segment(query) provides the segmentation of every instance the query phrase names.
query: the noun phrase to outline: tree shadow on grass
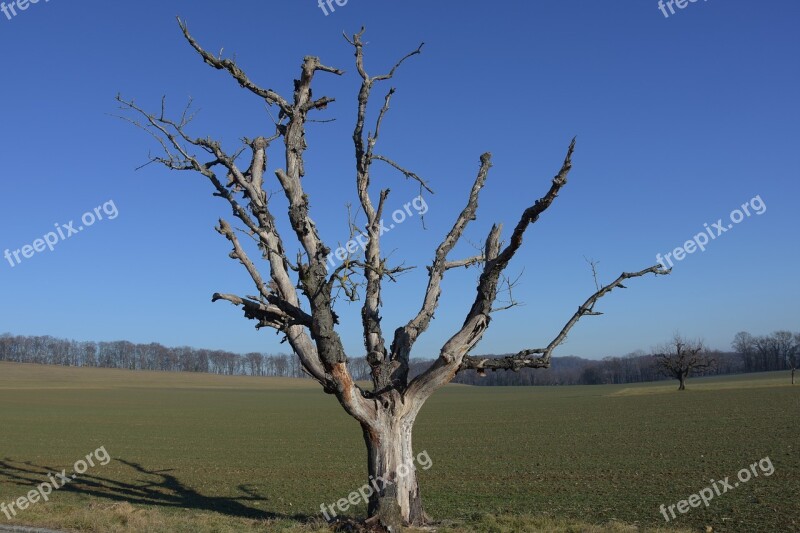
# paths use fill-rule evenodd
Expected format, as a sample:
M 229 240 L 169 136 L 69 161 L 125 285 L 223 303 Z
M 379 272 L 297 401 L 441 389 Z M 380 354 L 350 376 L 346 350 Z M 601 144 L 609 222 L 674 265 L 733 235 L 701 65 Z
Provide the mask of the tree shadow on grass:
M 140 505 L 181 508 L 215 512 L 230 516 L 260 520 L 273 519 L 290 519 L 307 523 L 313 518 L 306 515 L 281 515 L 256 508 L 250 505 L 269 500 L 258 493 L 256 489 L 244 484 L 237 487 L 239 495 L 231 497 L 206 496 L 182 482 L 172 473 L 174 469 L 160 470 L 149 470 L 140 464 L 122 459 L 113 460 L 133 470 L 128 479 L 140 478 L 130 481 L 123 481 L 93 474 L 90 470 L 71 479 L 71 471 L 65 471 L 69 482 L 57 490 L 87 495 L 97 498 Z M 60 486 L 64 481 L 58 474 L 62 472 L 61 468 L 35 464 L 29 461 L 20 462 L 6 458 L 0 461 L 0 482 L 18 485 L 23 488 L 19 494 L 23 496 L 40 484 L 49 481 L 48 473 Z

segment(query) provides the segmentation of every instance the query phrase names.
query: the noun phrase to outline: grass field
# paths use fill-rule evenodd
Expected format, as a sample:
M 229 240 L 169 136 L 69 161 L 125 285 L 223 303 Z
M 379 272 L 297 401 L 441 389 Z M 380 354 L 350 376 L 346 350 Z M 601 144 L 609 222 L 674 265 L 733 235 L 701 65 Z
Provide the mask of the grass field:
M 426 511 L 448 531 L 706 531 L 767 532 L 800 530 L 800 385 L 791 387 L 786 373 L 691 379 L 681 394 L 672 382 L 635 385 L 516 388 L 475 388 L 453 385 L 435 395 L 422 410 L 415 431 L 415 450 L 428 452 L 434 466 L 420 473 Z M 48 526 L 80 531 L 323 531 L 320 505 L 342 498 L 365 482 L 365 454 L 359 426 L 311 381 L 68 368 L 0 363 L 0 502 L 11 502 L 46 480 L 46 473 L 72 469 L 74 462 L 103 445 L 114 460 L 104 466 L 99 465 L 11 521 L 0 513 L 0 523 Z M 667 523 L 657 508 L 675 503 L 728 476 L 767 456 L 775 467 L 773 476 L 759 476 Z M 354 516 L 366 514 L 363 506 L 356 508 Z

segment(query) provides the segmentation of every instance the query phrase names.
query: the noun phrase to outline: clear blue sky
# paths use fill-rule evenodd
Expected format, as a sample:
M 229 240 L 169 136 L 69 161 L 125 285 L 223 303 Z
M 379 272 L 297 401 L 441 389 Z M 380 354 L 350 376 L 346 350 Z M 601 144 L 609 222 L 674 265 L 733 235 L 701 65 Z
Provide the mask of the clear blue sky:
M 221 139 L 230 149 L 238 139 L 272 132 L 263 103 L 202 62 L 180 36 L 174 17 L 180 14 L 206 49 L 232 54 L 254 81 L 289 96 L 303 55 L 319 55 L 323 62 L 349 71 L 343 78 L 320 74 L 314 94 L 336 96 L 337 102 L 315 118 L 337 118 L 336 122 L 310 125 L 306 186 L 317 225 L 329 244 L 348 239 L 344 203 L 355 201 L 352 133 L 357 85 L 352 50 L 340 36 L 367 25 L 367 68 L 377 74 L 425 40 L 424 53 L 405 64 L 392 83 L 397 89 L 378 150 L 427 178 L 437 194 L 427 197 L 426 231 L 416 216 L 397 226 L 384 241 L 394 260 L 422 267 L 384 290 L 386 336 L 418 310 L 433 250 L 464 204 L 481 152 L 492 151 L 495 164 L 467 240 L 481 242 L 493 222 L 506 222 L 506 237 L 524 208 L 547 189 L 573 135 L 579 138 L 570 181 L 555 205 L 530 230 L 508 273 L 522 276 L 514 296 L 527 304 L 497 315 L 476 353 L 503 353 L 546 344 L 595 287 L 583 256 L 600 261 L 601 281 L 609 282 L 624 270 L 643 269 L 693 236 L 758 194 L 766 206 L 675 266 L 671 277 L 637 279 L 600 302 L 601 317 L 586 317 L 556 354 L 596 358 L 652 347 L 677 331 L 725 350 L 736 331 L 800 330 L 798 263 L 800 36 L 796 28 L 800 7 L 796 1 L 711 0 L 693 3 L 665 19 L 655 0 L 498 2 L 350 1 L 326 17 L 314 0 L 154 1 L 53 0 L 31 5 L 10 20 L 0 13 L 0 44 L 3 50 L 0 252 L 19 249 L 61 225 L 112 199 L 119 213 L 14 266 L 0 257 L 1 331 L 94 340 L 126 340 L 247 351 L 287 350 L 271 330 L 256 331 L 231 304 L 210 302 L 212 292 L 253 293 L 244 270 L 228 257 L 229 244 L 213 230 L 217 218 L 231 213 L 201 176 L 151 166 L 135 171 L 158 147 L 142 132 L 113 117 L 117 92 L 155 111 L 163 94 L 175 113 L 191 95 L 200 111 L 191 133 Z M 418 343 L 414 356 L 432 356 L 461 323 L 474 294 L 475 270 L 450 273 L 434 326 Z M 395 209 L 415 196 L 417 188 L 382 166 L 374 183 L 393 189 L 387 206 Z M 341 305 L 342 334 L 351 357 L 363 354 L 357 306 Z M 275 216 L 285 220 L 285 205 L 276 194 Z M 466 242 L 453 258 L 473 252 Z M 269 170 L 282 164 L 274 151 Z M 375 90 L 377 103 L 388 86 Z

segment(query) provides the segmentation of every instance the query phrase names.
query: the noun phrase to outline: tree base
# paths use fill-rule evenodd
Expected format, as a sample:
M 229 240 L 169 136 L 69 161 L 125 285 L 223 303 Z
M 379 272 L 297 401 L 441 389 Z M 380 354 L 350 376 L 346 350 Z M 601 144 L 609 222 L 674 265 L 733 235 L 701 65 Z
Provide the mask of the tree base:
M 365 520 L 343 519 L 337 519 L 331 526 L 332 531 L 336 532 L 357 533 L 397 533 L 406 527 L 412 527 L 416 530 L 423 531 L 435 531 L 436 528 L 423 525 L 407 526 L 409 525 L 398 526 L 394 526 L 383 524 L 378 516 L 374 516 Z M 426 523 L 428 523 L 428 518 L 426 515 Z

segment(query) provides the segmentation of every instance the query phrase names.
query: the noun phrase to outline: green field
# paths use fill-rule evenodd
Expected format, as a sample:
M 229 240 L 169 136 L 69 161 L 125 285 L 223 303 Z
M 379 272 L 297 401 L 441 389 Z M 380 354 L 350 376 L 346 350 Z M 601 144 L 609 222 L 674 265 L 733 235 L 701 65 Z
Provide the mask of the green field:
M 477 388 L 451 385 L 434 396 L 423 409 L 415 430 L 415 450 L 427 450 L 434 466 L 420 474 L 426 511 L 448 531 L 616 531 L 655 530 L 764 532 L 800 530 L 800 385 L 790 386 L 787 372 L 732 377 L 691 379 L 680 394 L 672 382 L 635 385 L 516 388 Z M 68 368 L 0 363 L 0 502 L 11 502 L 45 480 L 48 472 L 71 470 L 74 462 L 103 445 L 113 459 L 107 466 L 98 466 L 10 521 L 0 513 L 0 523 L 50 526 L 79 531 L 257 531 L 321 529 L 320 505 L 342 498 L 365 482 L 365 451 L 358 424 L 345 415 L 337 403 L 309 381 L 297 380 Z M 774 474 L 755 478 L 666 524 L 657 507 L 674 504 L 711 484 L 767 456 L 774 466 Z M 366 514 L 363 505 L 352 516 Z

